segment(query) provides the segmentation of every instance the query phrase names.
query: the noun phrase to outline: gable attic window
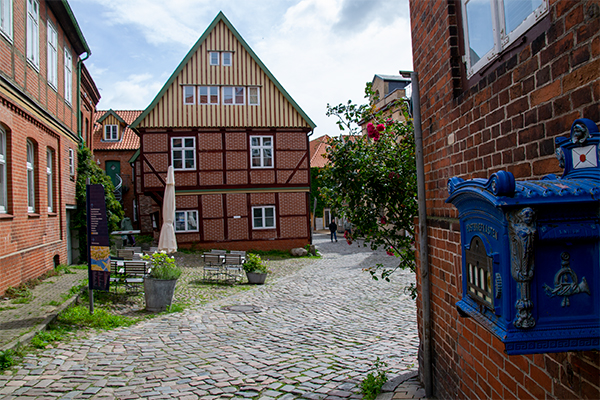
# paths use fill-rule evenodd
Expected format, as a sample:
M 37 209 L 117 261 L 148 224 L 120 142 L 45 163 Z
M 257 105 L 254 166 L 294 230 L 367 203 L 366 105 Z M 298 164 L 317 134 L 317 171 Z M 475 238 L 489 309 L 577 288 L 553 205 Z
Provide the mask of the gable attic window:
M 199 99 L 198 104 L 219 104 L 219 88 L 216 86 L 200 86 L 199 89 Z
M 251 105 L 258 105 L 260 104 L 259 97 L 259 87 L 248 87 L 248 104 Z
M 468 78 L 472 77 L 475 73 L 481 70 L 519 38 L 523 35 L 537 22 L 548 13 L 548 0 L 461 0 L 462 6 L 464 36 L 466 52 L 463 60 L 466 64 Z
M 222 65 L 225 66 L 231 66 L 232 64 L 232 53 L 230 52 L 222 52 Z
M 232 105 L 232 104 L 239 105 L 244 105 L 245 101 L 245 87 L 223 87 L 223 104 L 227 104 Z
M 185 105 L 191 105 L 195 104 L 195 87 L 193 86 L 184 86 L 183 88 L 184 102 Z
M 13 0 L 0 0 L 0 32 L 8 39 L 12 42 L 13 32 L 13 25 L 12 21 L 13 17 Z
M 219 65 L 219 52 L 209 52 L 210 64 L 211 65 Z
M 117 141 L 118 139 L 118 125 L 105 125 L 104 128 L 104 140 L 107 141 Z

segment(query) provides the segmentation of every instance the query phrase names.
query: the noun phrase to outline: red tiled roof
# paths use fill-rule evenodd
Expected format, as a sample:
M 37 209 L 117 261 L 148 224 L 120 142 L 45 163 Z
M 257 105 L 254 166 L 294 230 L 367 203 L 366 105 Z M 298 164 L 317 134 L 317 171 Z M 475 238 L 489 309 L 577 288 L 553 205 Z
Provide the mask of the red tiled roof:
M 329 146 L 331 139 L 328 135 L 325 135 L 310 141 L 309 145 L 310 153 L 310 168 L 323 168 L 328 162 L 326 155 L 326 151 Z
M 122 134 L 121 140 L 117 141 L 103 141 L 103 132 L 102 125 L 103 124 L 96 122 L 108 112 L 108 110 L 103 111 L 99 110 L 96 114 L 96 121 L 94 122 L 93 143 L 94 151 L 99 150 L 137 150 L 140 145 L 140 140 L 136 133 L 131 130 L 129 126 L 144 110 L 111 110 L 114 112 L 124 120 L 127 124 Z

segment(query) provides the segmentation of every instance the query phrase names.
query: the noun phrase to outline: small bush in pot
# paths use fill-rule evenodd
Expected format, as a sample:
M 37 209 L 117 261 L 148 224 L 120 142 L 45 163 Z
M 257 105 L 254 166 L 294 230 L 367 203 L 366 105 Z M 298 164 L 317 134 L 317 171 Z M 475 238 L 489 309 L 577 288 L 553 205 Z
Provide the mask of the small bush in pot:
M 164 252 L 156 252 L 152 254 L 143 256 L 143 259 L 149 262 L 151 270 L 148 277 L 144 281 L 144 292 L 147 310 L 153 312 L 161 312 L 166 310 L 171 304 L 177 280 L 182 274 L 181 268 L 176 265 L 174 257 L 170 257 Z
M 259 284 L 263 284 L 269 271 L 268 267 L 264 260 L 263 261 L 259 255 L 252 253 L 248 253 L 246 259 L 243 265 L 249 283 L 254 283 Z

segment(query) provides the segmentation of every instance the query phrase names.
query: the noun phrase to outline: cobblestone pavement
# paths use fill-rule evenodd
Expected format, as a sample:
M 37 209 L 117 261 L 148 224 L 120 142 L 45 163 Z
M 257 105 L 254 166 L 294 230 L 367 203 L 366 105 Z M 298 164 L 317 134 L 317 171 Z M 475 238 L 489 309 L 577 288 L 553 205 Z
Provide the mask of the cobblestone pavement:
M 278 399 L 334 399 L 361 398 L 358 384 L 372 368 L 377 357 L 386 363 L 388 375 L 394 376 L 415 368 L 418 344 L 415 303 L 402 289 L 415 280 L 411 272 L 396 272 L 390 282 L 373 281 L 362 268 L 378 263 L 389 263 L 396 260 L 381 251 L 374 252 L 364 247 L 349 246 L 343 241 L 331 243 L 327 235 L 315 235 L 315 242 L 323 257 L 292 274 L 281 277 L 263 286 L 203 305 L 194 306 L 181 313 L 170 314 L 142 322 L 134 326 L 91 335 L 85 339 L 69 342 L 28 357 L 13 373 L 0 376 L 0 395 L 7 399 L 144 398 L 216 399 L 227 398 Z

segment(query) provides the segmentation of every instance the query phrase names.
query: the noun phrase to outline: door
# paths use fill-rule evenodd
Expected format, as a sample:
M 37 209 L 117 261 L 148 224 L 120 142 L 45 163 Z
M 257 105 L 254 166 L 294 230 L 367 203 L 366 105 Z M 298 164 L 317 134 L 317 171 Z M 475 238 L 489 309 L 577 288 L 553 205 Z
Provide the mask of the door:
M 106 166 L 106 174 L 110 177 L 112 182 L 116 189 L 120 181 L 119 176 L 120 178 L 120 162 L 118 161 L 106 161 L 105 168 Z

